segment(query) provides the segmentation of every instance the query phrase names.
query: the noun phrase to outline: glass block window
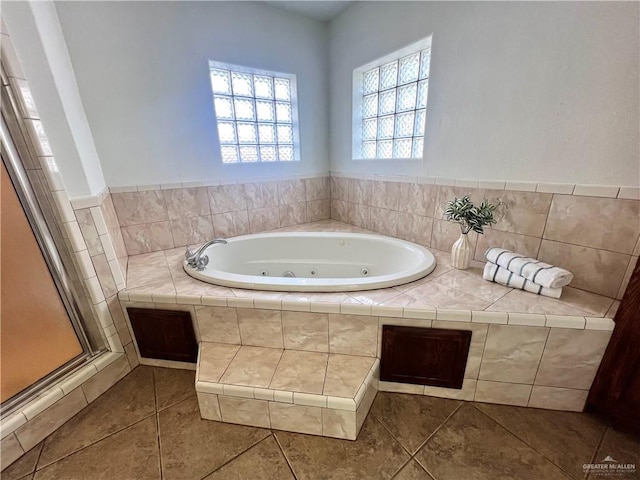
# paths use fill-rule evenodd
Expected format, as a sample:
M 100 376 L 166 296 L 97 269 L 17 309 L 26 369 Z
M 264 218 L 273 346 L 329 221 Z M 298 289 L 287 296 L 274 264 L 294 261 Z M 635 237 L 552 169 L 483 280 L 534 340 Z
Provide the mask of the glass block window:
M 430 38 L 429 38 L 354 71 L 354 137 L 353 154 L 355 159 L 422 159 L 423 152 L 430 60 Z
M 210 73 L 214 105 L 221 151 L 222 162 L 226 164 L 265 162 L 286 162 L 299 160 L 299 142 L 295 75 L 263 71 L 210 61 Z

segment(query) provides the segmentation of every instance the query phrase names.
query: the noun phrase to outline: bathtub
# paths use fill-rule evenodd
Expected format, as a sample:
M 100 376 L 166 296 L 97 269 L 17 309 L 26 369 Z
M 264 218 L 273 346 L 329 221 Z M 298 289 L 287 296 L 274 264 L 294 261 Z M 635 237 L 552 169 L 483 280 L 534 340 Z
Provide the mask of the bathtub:
M 384 288 L 414 281 L 431 273 L 437 264 L 434 256 L 424 247 L 402 240 L 378 235 L 328 232 L 282 232 L 239 236 L 229 239 L 227 244 L 214 244 L 202 252 L 209 257 L 209 263 L 203 271 L 198 271 L 184 262 L 184 269 L 188 275 L 208 283 L 236 288 L 277 291 L 310 291 L 321 292 L 366 290 Z

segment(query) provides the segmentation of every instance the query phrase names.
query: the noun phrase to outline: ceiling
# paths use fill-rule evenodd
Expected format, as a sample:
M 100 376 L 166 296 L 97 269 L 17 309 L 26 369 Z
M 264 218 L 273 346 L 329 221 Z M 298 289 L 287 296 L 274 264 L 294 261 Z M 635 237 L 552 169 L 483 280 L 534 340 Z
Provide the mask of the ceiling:
M 330 21 L 350 6 L 355 1 L 335 1 L 331 0 L 321 1 L 300 1 L 276 0 L 274 1 L 266 1 L 266 3 L 279 8 L 294 12 L 321 21 Z

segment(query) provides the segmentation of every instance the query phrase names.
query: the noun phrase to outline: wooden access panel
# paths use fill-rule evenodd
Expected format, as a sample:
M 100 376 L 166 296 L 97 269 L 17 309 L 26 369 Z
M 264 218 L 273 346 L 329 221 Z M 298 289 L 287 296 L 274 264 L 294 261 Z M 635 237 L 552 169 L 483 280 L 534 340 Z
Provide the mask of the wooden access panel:
M 471 331 L 384 325 L 382 343 L 380 379 L 386 381 L 461 389 L 471 340 Z
M 141 357 L 148 358 L 194 363 L 197 359 L 197 345 L 191 317 L 189 312 L 128 307 L 127 310 Z

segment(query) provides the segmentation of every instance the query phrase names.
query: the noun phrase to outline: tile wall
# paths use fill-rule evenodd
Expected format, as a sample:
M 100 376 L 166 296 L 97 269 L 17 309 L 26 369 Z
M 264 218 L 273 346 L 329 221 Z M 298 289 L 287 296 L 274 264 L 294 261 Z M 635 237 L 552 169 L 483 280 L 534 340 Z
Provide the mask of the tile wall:
M 121 230 L 124 244 L 129 255 L 134 255 L 205 242 L 216 237 L 230 237 L 330 218 L 329 185 L 328 177 L 311 178 L 293 178 L 276 181 L 261 181 L 246 183 L 200 185 L 196 183 L 169 185 L 156 185 L 127 188 L 111 188 L 111 195 Z
M 498 223 L 485 231 L 484 235 L 470 234 L 475 260 L 484 261 L 484 253 L 489 246 L 506 248 L 570 270 L 575 276 L 571 286 L 617 299 L 621 298 L 640 254 L 640 189 L 573 185 L 457 181 L 446 180 L 436 183 L 437 179 L 404 179 L 400 181 L 375 177 L 352 178 L 331 173 L 331 218 L 437 249 L 448 251 L 460 234 L 459 226 L 443 219 L 444 204 L 451 199 L 468 194 L 475 203 L 485 198 L 495 202 L 500 199 L 506 204 L 497 215 Z
M 2 419 L 0 426 L 2 467 L 6 467 L 40 442 L 128 373 L 132 367 L 123 349 L 128 333 L 116 295 L 117 289 L 124 288 L 124 276 L 126 257 L 116 255 L 111 236 L 117 233 L 113 227 L 115 215 L 103 214 L 101 209 L 89 209 L 77 215 L 69 200 L 28 86 L 7 32 L 3 23 L 0 42 L 2 62 L 6 76 L 2 75 L 2 89 L 16 101 L 15 106 L 21 117 L 16 127 L 22 130 L 23 138 L 13 138 L 17 142 L 21 142 L 21 151 L 29 152 L 22 159 L 29 179 L 43 208 L 52 212 L 56 222 L 49 227 L 59 230 L 82 281 L 82 287 L 96 323 L 100 326 L 108 351 L 46 390 L 37 397 Z M 90 219 L 98 236 L 83 235 L 83 227 Z M 111 298 L 106 297 L 104 293 L 111 293 Z M 126 331 L 124 338 L 119 334 Z

